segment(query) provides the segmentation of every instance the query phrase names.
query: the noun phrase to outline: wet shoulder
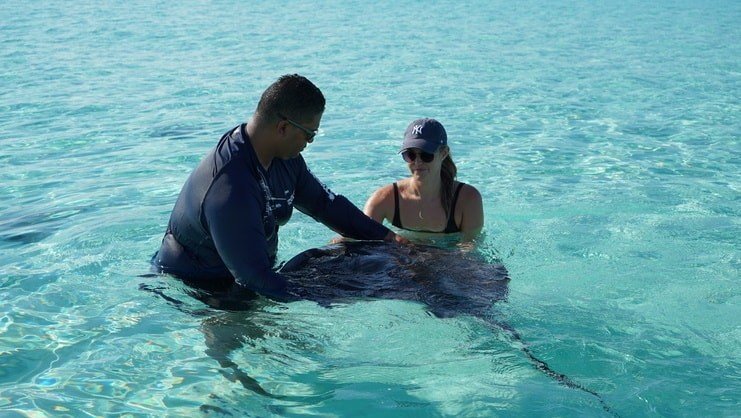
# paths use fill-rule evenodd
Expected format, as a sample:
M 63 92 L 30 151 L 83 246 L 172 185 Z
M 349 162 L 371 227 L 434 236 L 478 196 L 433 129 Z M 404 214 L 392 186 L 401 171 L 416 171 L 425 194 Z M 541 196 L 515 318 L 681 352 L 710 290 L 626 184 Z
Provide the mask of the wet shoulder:
M 369 197 L 364 208 L 364 213 L 374 219 L 381 222 L 384 218 L 391 219 L 395 207 L 394 196 L 393 183 L 390 183 L 375 190 Z
M 478 201 L 480 202 L 482 198 L 480 192 L 472 185 L 466 183 L 460 182 L 462 186 L 459 193 L 459 199 L 463 201 Z
M 385 201 L 389 199 L 393 200 L 394 191 L 393 187 L 393 183 L 389 183 L 376 189 L 371 196 L 380 201 Z

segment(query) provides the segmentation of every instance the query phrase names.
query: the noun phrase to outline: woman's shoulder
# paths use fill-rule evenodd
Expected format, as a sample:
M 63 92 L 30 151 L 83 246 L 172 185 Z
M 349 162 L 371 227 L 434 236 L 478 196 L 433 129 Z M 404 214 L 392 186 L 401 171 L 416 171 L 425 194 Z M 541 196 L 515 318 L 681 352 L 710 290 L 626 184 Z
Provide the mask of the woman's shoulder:
M 376 189 L 371 196 L 373 198 L 380 199 L 384 199 L 388 197 L 393 196 L 394 190 L 394 184 L 397 184 L 395 183 L 389 183 Z
M 474 186 L 464 183 L 460 190 L 458 201 L 460 209 L 456 209 L 456 213 L 460 213 L 460 228 L 463 233 L 466 240 L 471 239 L 476 236 L 483 226 L 484 218 L 482 197 L 478 190 Z
M 395 207 L 393 183 L 382 186 L 377 189 L 371 194 L 366 203 L 364 209 L 364 213 L 377 221 L 381 221 L 385 218 L 389 219 Z
M 458 181 L 458 185 L 455 186 L 460 188 L 459 195 L 459 199 L 461 203 L 472 202 L 481 202 L 482 198 L 480 192 L 472 185 Z

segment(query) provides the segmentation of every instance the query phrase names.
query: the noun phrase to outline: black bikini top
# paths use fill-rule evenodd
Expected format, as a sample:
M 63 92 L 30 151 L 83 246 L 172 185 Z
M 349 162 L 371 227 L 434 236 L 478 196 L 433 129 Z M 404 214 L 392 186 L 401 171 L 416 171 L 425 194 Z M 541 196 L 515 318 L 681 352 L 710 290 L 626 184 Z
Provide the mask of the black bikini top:
M 438 231 L 416 230 L 405 228 L 401 225 L 399 206 L 399 193 L 397 183 L 393 183 L 395 207 L 394 212 L 394 217 L 392 223 L 393 226 L 411 231 L 420 232 L 443 233 L 455 233 L 460 232 L 460 228 L 455 223 L 455 209 L 459 194 L 460 191 L 464 184 L 460 182 L 455 191 L 452 204 L 448 214 L 447 225 L 443 231 Z

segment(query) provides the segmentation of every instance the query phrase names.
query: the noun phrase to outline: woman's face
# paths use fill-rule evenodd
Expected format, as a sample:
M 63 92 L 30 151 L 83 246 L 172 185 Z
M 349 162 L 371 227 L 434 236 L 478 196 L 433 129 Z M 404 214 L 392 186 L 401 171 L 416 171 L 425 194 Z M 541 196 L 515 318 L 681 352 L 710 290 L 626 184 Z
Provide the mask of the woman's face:
M 413 176 L 421 178 L 424 178 L 430 175 L 435 175 L 439 176 L 441 168 L 442 162 L 448 155 L 448 150 L 446 146 L 440 146 L 434 154 L 427 153 L 417 148 L 411 148 L 402 152 L 402 156 L 407 164 L 410 171 Z

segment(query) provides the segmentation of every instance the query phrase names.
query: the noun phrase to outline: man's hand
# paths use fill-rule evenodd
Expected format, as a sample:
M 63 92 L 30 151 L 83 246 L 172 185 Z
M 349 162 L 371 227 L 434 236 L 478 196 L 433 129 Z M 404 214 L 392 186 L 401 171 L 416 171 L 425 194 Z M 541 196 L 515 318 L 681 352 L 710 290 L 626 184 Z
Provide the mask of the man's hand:
M 342 235 L 338 235 L 334 237 L 328 242 L 331 244 L 338 244 L 344 242 L 353 241 L 352 239 L 345 237 L 342 236 Z
M 389 231 L 385 238 L 384 236 L 384 241 L 389 242 L 395 242 L 401 244 L 407 245 L 410 244 L 410 241 L 404 237 L 400 235 L 394 233 L 393 231 Z

